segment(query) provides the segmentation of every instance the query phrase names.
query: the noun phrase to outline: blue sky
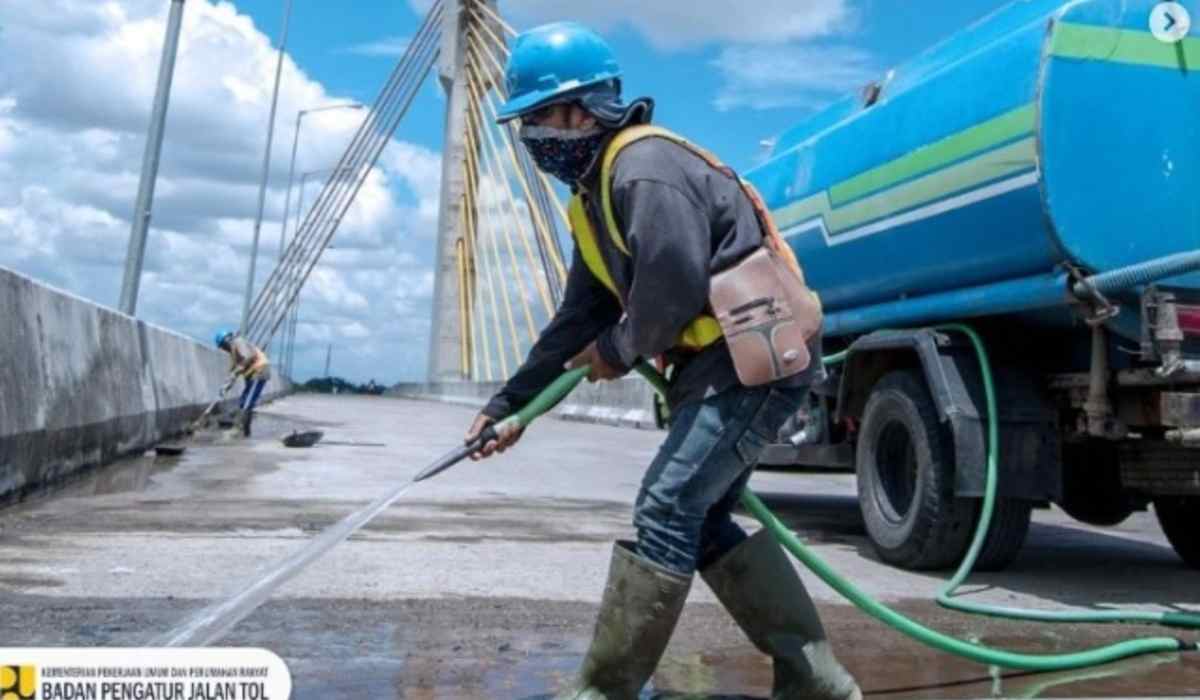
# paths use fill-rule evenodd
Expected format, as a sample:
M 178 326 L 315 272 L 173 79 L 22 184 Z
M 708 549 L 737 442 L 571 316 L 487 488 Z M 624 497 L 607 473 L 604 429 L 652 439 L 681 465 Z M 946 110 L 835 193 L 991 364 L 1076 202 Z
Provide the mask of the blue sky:
M 823 91 L 812 104 L 757 108 L 749 104 L 719 112 L 712 103 L 722 84 L 714 63 L 725 46 L 717 42 L 668 50 L 653 46 L 642 33 L 625 23 L 604 32 L 623 64 L 626 96 L 648 95 L 657 99 L 657 121 L 701 142 L 736 167 L 744 169 L 755 161 L 759 141 L 786 129 L 812 110 L 812 106 L 837 93 Z M 324 0 L 294 0 L 289 51 L 303 69 L 333 92 L 366 102 L 373 99 L 397 59 L 389 55 L 364 55 L 350 49 L 410 37 L 421 19 L 409 4 L 402 2 L 364 2 L 352 10 Z M 859 49 L 879 74 L 1001 6 L 1008 0 L 861 0 L 849 3 L 856 16 L 835 34 L 810 43 L 814 48 Z M 436 149 L 440 149 L 441 105 L 432 86 L 419 97 L 397 136 Z M 283 9 L 281 0 L 237 0 L 236 7 L 252 16 L 257 26 L 278 42 Z M 738 11 L 752 11 L 753 3 L 730 3 Z M 518 14 L 513 20 L 518 31 L 530 25 Z M 567 11 L 559 19 L 572 19 Z M 847 91 L 861 86 L 846 84 Z
M 0 93 L 0 264 L 108 306 L 117 300 L 167 12 L 165 0 L 40 0 L 0 4 Z M 1004 4 L 1001 0 L 757 0 L 748 4 L 729 0 L 516 0 L 499 6 L 518 30 L 545 21 L 573 19 L 593 25 L 612 43 L 624 67 L 626 96 L 654 96 L 658 121 L 709 148 L 738 170 L 755 164 L 760 145 L 843 93 L 857 90 L 896 65 Z M 139 316 L 207 342 L 216 327 L 236 326 L 242 305 L 283 0 L 188 0 L 138 307 Z M 419 95 L 304 291 L 297 342 L 296 373 L 301 380 L 323 371 L 326 347 L 334 345 L 334 372 L 349 379 L 391 381 L 423 379 L 429 331 L 444 102 L 431 79 Z M 257 270 L 260 285 L 275 262 L 284 207 L 292 129 L 297 110 L 349 99 L 371 104 L 432 0 L 295 0 Z M 322 170 L 335 163 L 362 118 L 362 112 L 333 111 L 305 119 L 297 171 Z

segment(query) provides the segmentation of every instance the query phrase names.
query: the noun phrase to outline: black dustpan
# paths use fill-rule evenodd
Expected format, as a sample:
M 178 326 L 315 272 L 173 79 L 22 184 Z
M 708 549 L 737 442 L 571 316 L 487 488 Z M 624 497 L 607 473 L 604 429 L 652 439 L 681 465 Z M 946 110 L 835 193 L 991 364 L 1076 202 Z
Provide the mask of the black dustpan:
M 312 431 L 294 431 L 286 436 L 281 440 L 286 447 L 301 448 L 305 448 L 314 446 L 323 438 L 323 431 L 310 430 Z

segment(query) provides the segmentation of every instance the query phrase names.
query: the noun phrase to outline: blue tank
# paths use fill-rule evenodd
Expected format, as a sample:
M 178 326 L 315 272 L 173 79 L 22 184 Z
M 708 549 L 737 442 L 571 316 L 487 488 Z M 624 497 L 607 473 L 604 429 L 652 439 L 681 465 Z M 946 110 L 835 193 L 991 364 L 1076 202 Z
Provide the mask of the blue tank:
M 1009 5 L 889 73 L 862 93 L 849 96 L 779 137 L 767 161 L 745 174 L 763 195 L 826 307 L 828 336 L 974 316 L 1063 308 L 1069 301 L 1064 271 L 1071 266 L 1096 274 L 1200 247 L 1200 39 L 1193 35 L 1175 44 L 1159 41 L 1150 30 L 1155 2 L 1148 0 L 1027 0 Z M 1183 298 L 1200 296 L 1200 274 L 1165 280 Z M 1137 331 L 1136 317 L 1113 328 L 1126 336 Z M 1182 3 L 1200 24 L 1200 0 Z

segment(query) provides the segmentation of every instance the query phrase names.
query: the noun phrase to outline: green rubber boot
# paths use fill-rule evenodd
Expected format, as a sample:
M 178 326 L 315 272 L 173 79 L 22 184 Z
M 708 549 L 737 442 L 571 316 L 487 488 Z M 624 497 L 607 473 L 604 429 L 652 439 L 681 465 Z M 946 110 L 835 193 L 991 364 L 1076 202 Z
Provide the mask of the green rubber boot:
M 634 700 L 653 673 L 666 647 L 686 600 L 691 584 L 691 577 L 685 577 L 649 562 L 634 553 L 632 542 L 617 542 L 615 547 L 592 642 L 581 668 L 579 677 L 572 689 L 557 696 L 557 700 Z
M 761 530 L 736 547 L 715 563 L 701 571 L 702 577 L 756 647 L 774 659 L 773 700 L 858 700 L 863 696 L 854 679 L 837 660 L 827 639 L 817 611 L 801 580 L 780 546 L 767 531 Z

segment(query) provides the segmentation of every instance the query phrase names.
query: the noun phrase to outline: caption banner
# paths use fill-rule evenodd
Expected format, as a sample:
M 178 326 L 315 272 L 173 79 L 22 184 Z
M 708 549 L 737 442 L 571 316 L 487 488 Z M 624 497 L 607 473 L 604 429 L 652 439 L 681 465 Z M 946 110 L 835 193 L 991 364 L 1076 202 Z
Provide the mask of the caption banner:
M 291 674 L 283 660 L 269 650 L 249 648 L 0 648 L 0 697 L 4 700 L 288 700 L 291 690 Z

